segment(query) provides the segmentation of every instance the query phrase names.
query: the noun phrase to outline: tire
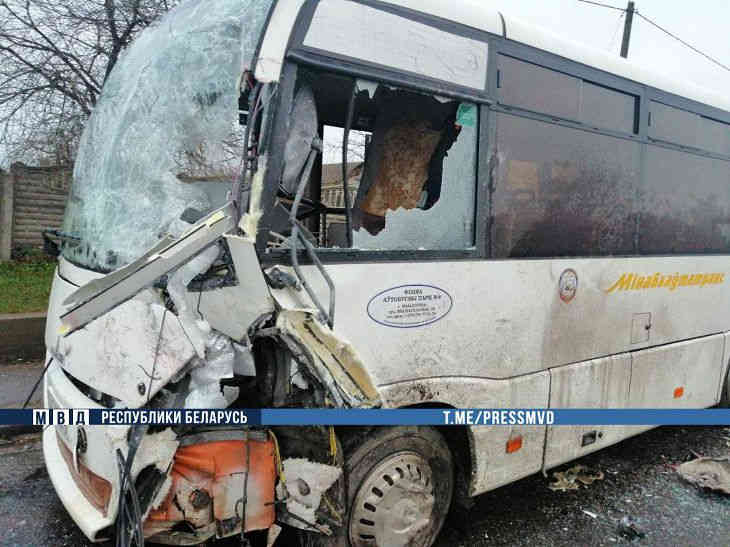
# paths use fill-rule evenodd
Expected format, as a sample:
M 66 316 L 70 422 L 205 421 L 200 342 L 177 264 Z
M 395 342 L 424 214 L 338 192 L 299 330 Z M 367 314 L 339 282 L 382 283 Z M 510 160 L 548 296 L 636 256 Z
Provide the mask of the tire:
M 454 487 L 454 469 L 450 450 L 440 433 L 429 427 L 391 427 L 372 429 L 347 443 L 353 449 L 346 454 L 345 467 L 348 512 L 346 536 L 349 547 L 396 547 L 401 546 L 430 547 L 440 531 L 450 508 Z

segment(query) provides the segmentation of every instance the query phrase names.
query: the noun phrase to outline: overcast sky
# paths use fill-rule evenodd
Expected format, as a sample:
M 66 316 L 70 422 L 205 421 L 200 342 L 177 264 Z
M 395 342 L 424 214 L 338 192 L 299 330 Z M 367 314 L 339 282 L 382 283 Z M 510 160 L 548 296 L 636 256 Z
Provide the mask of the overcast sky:
M 619 54 L 623 27 L 622 12 L 592 5 L 574 0 L 479 0 L 503 12 L 546 28 L 560 35 L 602 50 Z M 635 9 L 658 24 L 724 64 L 730 67 L 730 2 L 726 0 L 702 0 L 691 2 L 676 0 L 635 0 Z M 693 81 L 697 85 L 723 93 L 730 88 L 730 72 L 710 62 L 652 26 L 639 17 L 634 16 L 628 59 L 659 72 Z M 600 2 L 626 9 L 627 1 L 597 0 Z
M 560 35 L 601 50 L 619 54 L 623 24 L 623 12 L 583 3 L 576 0 L 473 0 L 548 29 Z M 724 64 L 730 66 L 730 0 L 704 0 L 693 2 L 674 0 L 636 0 L 635 5 L 639 12 Z M 730 72 L 712 63 L 655 28 L 635 15 L 628 58 L 653 70 L 679 78 L 685 78 L 700 86 L 723 93 L 730 89 Z M 339 151 L 329 148 L 325 153 L 325 162 L 340 161 Z M 597 0 L 617 7 L 626 8 L 626 1 Z M 328 135 L 327 142 L 337 142 L 342 138 L 341 133 Z

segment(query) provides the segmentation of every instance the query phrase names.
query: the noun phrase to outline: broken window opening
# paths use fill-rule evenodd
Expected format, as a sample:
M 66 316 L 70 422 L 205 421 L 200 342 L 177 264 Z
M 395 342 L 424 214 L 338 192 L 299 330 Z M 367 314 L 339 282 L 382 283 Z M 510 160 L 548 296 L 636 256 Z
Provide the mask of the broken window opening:
M 292 190 L 309 148 L 300 143 L 317 135 L 323 142 L 324 150 L 320 165 L 312 170 L 297 217 L 309 232 L 308 241 L 321 248 L 345 248 L 379 250 L 461 250 L 473 247 L 478 123 L 478 110 L 476 105 L 398 87 L 300 68 L 291 112 L 290 133 L 284 159 L 285 166 L 276 205 L 281 211 L 272 213 L 273 218 L 285 218 L 293 200 Z M 290 234 L 284 225 L 274 222 L 269 247 L 290 247 Z M 348 210 L 352 220 L 352 243 L 347 224 Z M 351 115 L 350 132 L 346 128 Z

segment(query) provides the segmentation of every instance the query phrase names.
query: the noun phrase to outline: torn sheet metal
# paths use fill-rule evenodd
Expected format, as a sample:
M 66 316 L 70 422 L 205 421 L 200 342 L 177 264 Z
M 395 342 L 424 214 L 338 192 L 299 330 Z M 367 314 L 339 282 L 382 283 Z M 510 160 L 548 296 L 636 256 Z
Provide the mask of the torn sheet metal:
M 65 337 L 59 337 L 55 351 L 67 372 L 83 383 L 120 400 L 128 407 L 136 408 L 145 404 L 193 358 L 195 352 L 176 316 L 167 310 L 153 293 L 145 291 L 136 297 L 118 306 L 101 317 L 88 323 L 85 328 L 76 331 Z
M 158 543 L 173 544 L 187 544 L 198 543 L 212 536 L 224 537 L 240 533 L 244 511 L 246 531 L 267 529 L 274 523 L 275 515 L 274 503 L 275 461 L 273 440 L 264 432 L 229 431 L 212 431 L 181 439 L 181 445 L 174 456 L 174 462 L 170 473 L 171 485 L 163 501 L 151 511 L 144 525 L 145 536 Z M 189 523 L 195 531 L 187 532 L 172 531 L 172 527 L 183 522 Z M 246 486 L 246 498 L 245 509 L 243 503 L 244 482 Z
M 221 389 L 220 380 L 233 377 L 233 370 L 235 359 L 235 354 L 231 340 L 220 333 L 212 332 L 206 342 L 205 353 L 206 357 L 204 361 L 199 360 L 197 364 L 190 372 L 190 380 L 189 391 L 184 404 L 185 408 L 226 408 L 235 401 L 239 390 L 235 388 Z
M 163 473 L 167 473 L 174 456 L 180 444 L 176 433 L 170 428 L 154 433 L 147 433 L 143 436 L 136 453 L 131 470 L 131 476 L 135 478 L 145 468 L 153 464 L 157 470 Z M 118 440 L 119 444 L 124 446 L 124 452 L 127 453 L 128 447 L 125 428 L 123 437 Z M 161 491 L 165 490 L 170 486 L 164 483 L 162 484 Z M 157 497 L 161 498 L 161 492 L 157 492 Z M 150 507 L 154 506 L 154 500 Z
M 691 483 L 701 488 L 707 488 L 730 495 L 730 457 L 720 458 L 702 457 L 682 464 L 677 467 L 677 471 L 682 478 Z
M 282 310 L 278 315 L 276 325 L 284 335 L 282 339 L 287 343 L 287 337 L 291 337 L 296 343 L 294 348 L 290 347 L 296 355 L 303 351 L 313 374 L 327 387 L 333 403 L 338 406 L 359 407 L 372 407 L 381 405 L 380 396 L 371 378 L 352 345 L 336 336 L 334 332 L 315 318 L 314 311 L 296 310 Z
M 113 273 L 84 286 L 70 295 L 63 304 L 73 304 L 73 308 L 61 316 L 61 329 L 64 334 L 72 332 L 125 301 L 144 288 L 150 286 L 160 277 L 184 263 L 214 242 L 225 233 L 234 228 L 236 215 L 234 203 L 230 202 L 221 208 L 209 214 L 194 225 L 183 235 L 158 252 L 146 253 L 143 257 L 123 268 L 123 273 Z
M 250 240 L 255 241 L 257 236 L 258 225 L 263 213 L 261 206 L 261 201 L 264 185 L 264 181 L 267 163 L 265 154 L 258 157 L 258 168 L 252 179 L 251 185 L 248 211 L 242 215 L 239 223 L 239 227 L 246 235 Z
M 206 341 L 210 334 L 210 326 L 190 305 L 187 296 L 187 286 L 196 276 L 205 272 L 209 269 L 218 256 L 220 250 L 216 245 L 205 250 L 177 269 L 168 279 L 167 290 L 174 303 L 178 318 L 188 338 L 192 344 L 197 354 L 201 359 L 205 359 L 205 349 Z
M 224 287 L 194 295 L 199 301 L 197 308 L 213 328 L 225 334 L 237 342 L 243 340 L 252 324 L 262 317 L 274 311 L 273 301 L 259 264 L 253 241 L 238 236 L 227 234 L 225 238 L 234 264 L 237 280 L 237 285 Z
M 244 345 L 233 342 L 234 358 L 233 371 L 236 375 L 254 377 L 256 376 L 256 367 L 254 358 L 249 344 Z
M 315 462 L 302 458 L 289 458 L 282 462 L 286 483 L 278 483 L 277 488 L 277 499 L 285 500 L 287 513 L 281 516 L 281 521 L 297 528 L 327 533 L 332 531 L 325 525 L 318 524 L 315 512 L 319 509 L 324 494 L 342 474 L 342 468 Z M 314 527 L 305 523 L 316 524 Z

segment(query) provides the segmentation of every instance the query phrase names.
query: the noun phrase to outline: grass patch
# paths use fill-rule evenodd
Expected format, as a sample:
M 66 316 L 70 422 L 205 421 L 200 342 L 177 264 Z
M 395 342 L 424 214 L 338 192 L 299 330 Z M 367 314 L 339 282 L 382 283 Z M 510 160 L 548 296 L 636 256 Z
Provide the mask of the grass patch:
M 13 262 L 0 262 L 0 313 L 14 313 L 46 311 L 56 262 Z

